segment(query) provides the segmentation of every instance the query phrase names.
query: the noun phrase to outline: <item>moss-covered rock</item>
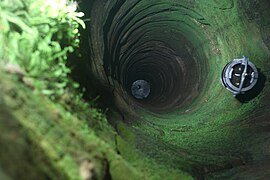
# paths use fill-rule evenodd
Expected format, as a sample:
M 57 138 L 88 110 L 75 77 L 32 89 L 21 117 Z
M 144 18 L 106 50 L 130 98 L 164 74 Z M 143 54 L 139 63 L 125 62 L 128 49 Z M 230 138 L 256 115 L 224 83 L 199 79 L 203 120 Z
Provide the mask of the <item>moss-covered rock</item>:
M 114 147 L 111 142 L 102 139 L 97 136 L 94 129 L 99 127 L 91 127 L 91 122 L 99 121 L 101 119 L 94 119 L 91 110 L 88 119 L 78 119 L 77 114 L 66 110 L 61 106 L 52 102 L 45 96 L 38 93 L 34 93 L 32 89 L 26 86 L 17 75 L 7 75 L 1 68 L 0 72 L 1 76 L 0 85 L 0 110 L 1 114 L 0 119 L 0 128 L 1 132 L 0 141 L 0 164 L 2 177 L 7 176 L 14 179 L 91 179 L 91 177 L 95 179 L 102 179 L 109 178 L 118 179 L 123 176 L 122 172 L 129 172 L 129 176 L 138 179 L 141 175 L 130 165 L 117 154 Z M 103 124 L 102 129 L 96 132 L 102 132 L 108 136 L 115 133 L 105 121 L 96 124 Z
M 269 10 L 270 5 L 266 0 L 260 2 L 253 0 L 248 2 L 240 0 L 217 1 L 163 0 L 92 0 L 79 3 L 80 10 L 86 13 L 86 31 L 81 31 L 81 57 L 70 57 L 72 61 L 67 63 L 75 66 L 74 77 L 87 87 L 85 95 L 98 94 L 102 97 L 97 101 L 108 108 L 107 117 L 84 100 L 81 94 L 66 84 L 74 82 L 65 75 L 65 83 L 58 86 L 62 91 L 56 97 L 49 99 L 47 95 L 59 89 L 54 86 L 49 89 L 37 87 L 34 82 L 42 81 L 59 83 L 57 77 L 58 71 L 52 75 L 52 79 L 41 76 L 51 73 L 44 71 L 41 75 L 31 76 L 31 69 L 18 64 L 0 65 L 0 179 L 164 179 L 269 179 L 270 136 L 269 131 L 270 90 L 269 81 L 270 73 L 269 21 L 270 17 Z M 244 55 L 248 56 L 260 71 L 258 86 L 249 94 L 247 99 L 235 98 L 223 88 L 220 82 L 221 71 L 228 61 Z M 135 100 L 130 91 L 130 84 L 138 78 L 147 78 L 153 85 L 151 98 L 144 101 Z M 8 47 L 4 50 L 0 48 L 0 57 L 17 61 L 18 52 L 13 54 L 10 50 L 12 46 L 4 46 L 13 40 L 15 45 L 21 34 L 17 32 L 18 25 L 12 25 L 11 31 L 15 33 L 17 38 L 5 36 L 0 32 L 1 47 Z M 70 70 L 61 60 L 62 68 Z M 33 54 L 43 50 L 34 48 Z M 53 61 L 52 54 L 45 53 Z M 72 30 L 73 26 L 67 25 L 68 30 Z M 58 40 L 62 41 L 61 34 Z

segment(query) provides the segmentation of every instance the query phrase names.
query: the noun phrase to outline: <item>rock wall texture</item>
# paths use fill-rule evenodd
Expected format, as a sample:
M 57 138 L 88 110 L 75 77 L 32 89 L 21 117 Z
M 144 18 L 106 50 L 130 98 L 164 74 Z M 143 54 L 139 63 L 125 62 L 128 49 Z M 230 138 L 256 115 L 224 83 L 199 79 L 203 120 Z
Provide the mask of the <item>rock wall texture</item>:
M 259 1 L 229 0 L 220 1 L 212 0 L 86 0 L 79 3 L 80 10 L 84 12 L 87 28 L 82 33 L 82 49 L 83 60 L 77 63 L 74 74 L 78 80 L 87 87 L 87 93 L 92 94 L 95 90 L 100 96 L 100 103 L 108 108 L 107 118 L 94 116 L 94 110 L 67 108 L 73 105 L 62 105 L 52 102 L 42 95 L 35 93 L 16 75 L 11 75 L 0 69 L 0 179 L 150 179 L 270 179 L 270 155 L 270 46 L 270 3 L 266 0 Z M 259 81 L 255 89 L 244 96 L 236 98 L 221 85 L 220 76 L 223 68 L 230 60 L 244 56 L 249 58 L 259 69 Z M 132 82 L 142 78 L 151 84 L 151 92 L 148 98 L 140 100 L 133 97 L 131 91 Z

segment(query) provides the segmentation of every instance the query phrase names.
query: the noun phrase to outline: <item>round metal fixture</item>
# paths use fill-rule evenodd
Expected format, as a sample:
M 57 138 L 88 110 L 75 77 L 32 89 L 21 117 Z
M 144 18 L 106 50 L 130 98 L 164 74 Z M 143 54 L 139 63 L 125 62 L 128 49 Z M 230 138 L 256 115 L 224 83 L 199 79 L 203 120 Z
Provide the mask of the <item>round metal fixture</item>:
M 143 80 L 138 80 L 134 81 L 131 87 L 131 91 L 133 96 L 137 99 L 144 99 L 148 97 L 150 93 L 150 85 L 147 81 Z
M 248 58 L 244 57 L 240 59 L 235 59 L 233 60 L 225 66 L 222 72 L 222 76 L 221 79 L 223 86 L 235 95 L 240 94 L 244 94 L 248 91 L 252 89 L 256 84 L 258 79 L 258 71 L 254 64 L 250 62 Z

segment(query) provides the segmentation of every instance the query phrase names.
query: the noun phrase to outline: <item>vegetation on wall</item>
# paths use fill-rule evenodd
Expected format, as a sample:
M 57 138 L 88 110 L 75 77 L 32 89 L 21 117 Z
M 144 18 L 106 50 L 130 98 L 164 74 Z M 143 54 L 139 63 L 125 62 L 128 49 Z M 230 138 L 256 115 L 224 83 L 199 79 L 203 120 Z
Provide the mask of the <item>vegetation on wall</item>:
M 50 0 L 46 1 L 40 0 L 4 0 L 0 2 L 0 55 L 1 63 L 8 65 L 9 68 L 17 69 L 18 72 L 21 67 L 20 72 L 30 78 L 31 83 L 36 88 L 52 98 L 63 95 L 68 85 L 71 85 L 67 77 L 71 70 L 66 65 L 67 55 L 73 52 L 79 45 L 79 27 L 85 27 L 84 22 L 79 18 L 85 15 L 81 12 L 76 12 L 77 4 L 66 0 Z M 72 86 L 78 86 L 77 84 L 73 83 Z
M 64 0 L 1 0 L 0 5 L 0 72 L 1 76 L 0 87 L 0 179 L 87 179 L 92 178 L 101 179 L 111 172 L 110 168 L 115 168 L 109 163 L 126 163 L 115 153 L 110 139 L 114 134 L 113 130 L 109 127 L 103 114 L 82 100 L 82 95 L 78 89 L 78 84 L 69 78 L 71 70 L 66 64 L 68 56 L 80 45 L 79 39 L 80 35 L 79 28 L 86 28 L 81 18 L 84 14 L 76 11 L 77 3 Z
M 223 1 L 155 0 L 114 1 L 86 0 L 81 2 L 81 9 L 90 20 L 87 31 L 78 31 L 87 27 L 82 19 L 84 13 L 77 11 L 78 5 L 76 1 L 66 0 L 0 0 L 0 6 L 0 179 L 96 179 L 227 179 L 231 176 L 240 177 L 269 177 L 269 172 L 256 171 L 256 167 L 268 163 L 270 138 L 269 131 L 269 102 L 269 81 L 261 81 L 262 91 L 248 102 L 241 103 L 222 87 L 219 81 L 220 73 L 225 64 L 233 58 L 245 54 L 251 59 L 265 76 L 269 77 L 269 47 L 266 42 L 269 33 L 267 23 L 258 23 L 268 20 L 267 15 L 260 15 L 254 11 L 257 18 L 250 22 L 246 16 L 254 6 L 243 7 L 241 1 Z M 157 47 L 156 39 L 179 48 L 179 54 L 197 52 L 192 66 L 202 72 L 202 87 L 198 90 L 199 96 L 189 105 L 182 108 L 169 106 L 163 113 L 157 114 L 175 98 L 171 93 L 160 94 L 166 99 L 170 99 L 165 103 L 152 103 L 142 106 L 124 91 L 130 88 L 129 84 L 124 88 L 120 80 L 132 72 L 129 77 L 133 78 L 138 72 L 155 75 L 162 69 L 165 56 L 156 56 L 156 52 L 160 53 L 167 48 L 161 46 L 148 56 L 160 58 L 145 64 L 145 55 L 137 52 L 138 48 L 146 49 L 150 41 L 150 48 Z M 96 81 L 97 87 L 90 87 L 88 91 L 104 91 L 103 98 L 112 107 L 108 112 L 108 122 L 104 114 L 83 99 L 78 84 L 68 76 L 76 71 L 66 65 L 77 65 L 77 70 L 83 72 L 78 79 L 91 86 L 90 81 Z M 130 57 L 129 50 L 136 56 L 142 55 L 140 59 L 131 58 L 130 67 L 137 67 L 133 71 L 121 67 L 129 64 L 117 61 L 125 56 Z M 157 84 L 165 87 L 180 83 L 179 73 L 173 81 L 161 81 Z M 84 61 L 72 55 L 77 51 L 87 54 Z M 92 66 L 92 77 L 83 77 L 85 71 L 91 71 L 86 65 Z M 171 77 L 172 71 L 178 66 L 173 65 L 171 71 L 165 68 L 166 77 Z M 116 73 L 108 76 L 103 68 L 107 68 L 109 72 L 114 69 Z M 149 67 L 144 72 L 136 71 L 145 65 Z M 119 76 L 119 82 L 112 77 L 122 70 Z M 189 81 L 196 75 L 192 75 L 184 79 Z M 194 65 L 196 61 L 206 63 L 207 67 L 199 63 Z M 84 32 L 87 40 L 81 42 Z M 156 111 L 150 112 L 152 106 L 156 106 Z M 186 90 L 175 94 L 190 92 Z M 165 55 L 172 55 L 169 50 Z M 183 59 L 191 60 L 188 56 Z M 177 39 L 181 34 L 183 38 Z M 179 46 L 180 41 L 184 46 Z

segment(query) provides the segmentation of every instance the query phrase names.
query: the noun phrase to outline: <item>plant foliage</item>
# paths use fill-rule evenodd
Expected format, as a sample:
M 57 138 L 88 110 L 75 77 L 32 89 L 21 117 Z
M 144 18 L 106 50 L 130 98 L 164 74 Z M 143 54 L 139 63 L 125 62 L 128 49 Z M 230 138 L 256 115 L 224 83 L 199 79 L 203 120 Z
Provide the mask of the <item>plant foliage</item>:
M 79 45 L 79 27 L 85 27 L 84 22 L 80 19 L 84 14 L 81 12 L 76 12 L 77 6 L 76 2 L 73 2 L 66 0 L 2 0 L 0 2 L 0 60 L 1 64 L 15 64 L 22 68 L 26 73 L 26 76 L 32 77 L 34 86 L 43 93 L 53 98 L 63 94 L 70 82 L 67 77 L 71 70 L 66 65 L 67 55 L 73 52 Z

